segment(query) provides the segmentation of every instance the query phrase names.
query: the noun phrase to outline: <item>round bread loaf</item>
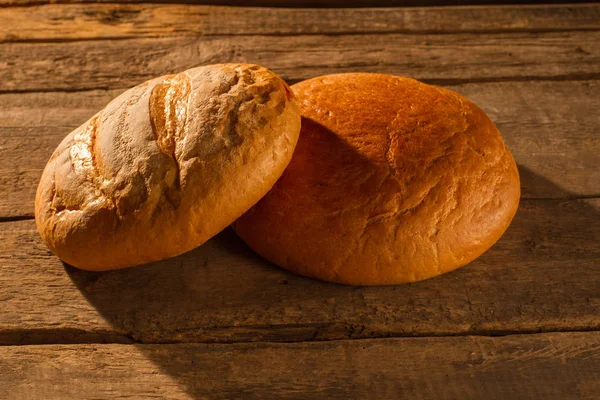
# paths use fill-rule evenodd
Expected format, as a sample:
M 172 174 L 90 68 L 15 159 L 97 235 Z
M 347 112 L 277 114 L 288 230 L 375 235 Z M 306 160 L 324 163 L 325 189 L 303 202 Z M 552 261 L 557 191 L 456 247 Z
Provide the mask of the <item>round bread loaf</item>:
M 278 179 L 291 158 L 300 131 L 300 115 L 298 105 L 289 88 L 279 77 L 261 66 L 240 64 L 221 64 L 201 67 L 148 81 L 123 93 L 83 125 L 69 134 L 58 147 L 45 168 L 37 191 L 35 213 L 38 230 L 52 251 L 69 264 L 87 270 L 104 270 L 128 267 L 177 255 L 195 248 L 226 227 L 260 199 Z
M 411 79 L 379 74 L 354 73 L 319 77 L 296 84 L 292 88 L 299 101 L 303 118 L 300 136 L 292 161 L 272 190 L 254 207 L 234 223 L 235 232 L 254 250 L 277 265 L 302 275 L 345 284 L 379 285 L 412 282 L 436 276 L 469 263 L 495 243 L 507 228 L 517 209 L 520 195 L 519 175 L 514 160 L 494 125 L 482 110 L 465 98 L 451 91 L 427 85 Z

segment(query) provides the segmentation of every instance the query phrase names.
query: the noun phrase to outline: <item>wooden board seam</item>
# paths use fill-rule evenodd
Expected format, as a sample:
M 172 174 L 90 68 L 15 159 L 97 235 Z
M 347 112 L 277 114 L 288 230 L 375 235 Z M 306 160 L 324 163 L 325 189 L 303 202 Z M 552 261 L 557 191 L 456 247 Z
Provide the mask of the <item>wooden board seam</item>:
M 439 339 L 459 337 L 477 337 L 488 338 L 522 336 L 532 337 L 538 335 L 544 335 L 558 333 L 577 333 L 600 332 L 600 326 L 571 329 L 540 330 L 532 331 L 477 331 L 441 334 L 395 335 L 367 336 L 359 337 L 318 338 L 316 333 L 313 338 L 305 340 L 233 340 L 229 341 L 225 340 L 163 341 L 144 341 L 136 339 L 132 334 L 98 333 L 89 333 L 79 330 L 64 330 L 73 339 L 61 340 L 49 340 L 45 337 L 40 340 L 27 340 L 13 341 L 3 340 L 4 337 L 12 337 L 32 335 L 44 335 L 53 330 L 13 331 L 0 332 L 0 347 L 36 346 L 51 345 L 67 345 L 82 344 L 99 345 L 108 344 L 144 345 L 185 344 L 203 344 L 232 345 L 248 343 L 257 344 L 308 343 L 356 341 L 369 340 L 374 341 L 392 339 Z M 277 325 L 269 326 L 264 325 L 265 328 L 277 327 Z M 62 330 L 56 330 L 55 333 L 60 333 Z M 259 325 L 250 327 L 255 329 Z M 226 329 L 231 327 L 219 327 Z M 79 339 L 78 335 L 84 336 Z M 236 328 L 245 328 L 240 326 Z
M 30 220 L 34 219 L 34 216 L 30 215 L 25 215 L 21 216 L 12 216 L 8 217 L 0 216 L 0 223 L 7 222 L 13 222 L 17 221 Z
M 587 74 L 571 74 L 542 77 L 538 76 L 506 77 L 482 78 L 456 79 L 447 79 L 443 78 L 437 79 L 420 79 L 421 82 L 432 85 L 443 86 L 456 86 L 481 83 L 527 82 L 534 81 L 539 82 L 590 81 L 596 81 L 600 80 L 600 73 L 589 73 Z M 0 95 L 11 94 L 44 93 L 73 93 L 97 91 L 109 91 L 119 89 L 126 89 L 130 87 L 115 87 L 99 86 L 85 89 L 59 89 L 51 88 L 43 89 L 39 88 L 33 89 L 28 89 L 0 90 Z M 289 86 L 299 82 L 303 79 L 285 79 Z
M 554 33 L 577 32 L 599 32 L 599 28 L 550 28 L 546 29 L 542 28 L 522 28 L 506 30 L 505 29 L 489 30 L 448 30 L 444 31 L 428 30 L 420 30 L 418 31 L 405 29 L 389 30 L 384 32 L 365 30 L 358 32 L 349 32 L 351 31 L 337 32 L 307 33 L 282 33 L 278 32 L 257 34 L 239 33 L 240 34 L 232 33 L 227 34 L 217 33 L 198 33 L 197 35 L 181 34 L 172 34 L 168 37 L 175 37 L 187 38 L 194 37 L 198 38 L 207 37 L 213 38 L 236 37 L 258 36 L 269 37 L 299 37 L 322 36 L 332 37 L 345 36 L 378 35 L 378 36 L 395 35 L 400 35 L 404 34 L 412 36 L 416 36 L 435 35 L 439 36 L 460 34 L 493 35 L 505 33 Z M 139 40 L 140 38 L 125 36 L 107 36 L 103 37 L 68 39 L 13 39 L 0 41 L 0 44 L 35 44 L 58 43 L 69 43 L 99 41 L 114 41 Z M 143 39 L 161 38 L 166 36 L 160 35 L 147 35 Z
M 596 333 L 581 333 L 499 338 L 469 338 L 367 341 L 358 342 L 280 344 L 242 344 L 234 346 L 200 345 L 67 345 L 0 348 L 0 385 L 10 399 L 112 399 L 117 398 L 190 399 L 256 399 L 275 398 L 284 400 L 311 399 L 343 400 L 350 399 L 490 399 L 566 399 L 595 400 L 600 389 L 600 377 L 597 372 L 600 362 L 600 335 Z

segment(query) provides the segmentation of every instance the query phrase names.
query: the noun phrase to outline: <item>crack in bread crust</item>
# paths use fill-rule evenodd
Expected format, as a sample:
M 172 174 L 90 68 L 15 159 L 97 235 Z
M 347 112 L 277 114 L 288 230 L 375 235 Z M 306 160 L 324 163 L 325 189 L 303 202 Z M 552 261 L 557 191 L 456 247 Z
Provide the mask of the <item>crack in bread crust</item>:
M 171 157 L 175 163 L 176 173 L 174 184 L 178 189 L 180 185 L 180 165 L 175 153 L 178 141 L 183 138 L 189 112 L 189 103 L 191 91 L 191 86 L 190 77 L 184 72 L 179 74 L 167 76 L 162 82 L 154 86 L 151 93 L 149 102 L 150 118 L 151 126 L 155 139 L 160 150 Z M 165 197 L 170 203 L 177 202 L 172 199 L 168 192 Z
M 187 74 L 182 73 L 175 75 L 167 76 L 162 83 L 155 85 L 151 92 L 150 101 L 150 117 L 153 131 L 158 145 L 161 151 L 174 157 L 175 150 L 177 142 L 183 135 L 188 114 L 189 98 L 191 90 L 190 78 Z
M 84 176 L 92 182 L 98 174 L 95 165 L 93 150 L 98 124 L 99 115 L 95 115 L 88 123 L 83 130 L 74 135 L 74 142 L 70 148 L 70 156 L 74 171 L 79 175 Z
M 176 153 L 178 143 L 184 138 L 188 117 L 191 92 L 191 80 L 188 74 L 183 72 L 179 74 L 166 76 L 152 88 L 149 100 L 149 113 L 150 125 L 157 145 L 160 151 L 170 157 L 173 161 L 173 169 L 172 180 L 166 177 L 162 184 L 163 200 L 174 209 L 179 207 L 181 200 L 181 166 Z M 157 203 L 152 215 L 153 221 L 160 211 Z
M 109 209 L 115 210 L 118 220 L 122 217 L 119 212 L 114 198 L 103 189 L 103 185 L 105 180 L 99 171 L 96 150 L 96 138 L 102 113 L 100 112 L 89 120 L 86 126 L 79 132 L 73 136 L 73 143 L 69 149 L 69 155 L 74 172 L 92 185 L 96 199 L 107 203 Z M 82 209 L 67 208 L 68 211 L 79 211 Z M 59 212 L 65 210 L 60 208 L 54 209 Z M 95 201 L 88 203 L 93 205 Z

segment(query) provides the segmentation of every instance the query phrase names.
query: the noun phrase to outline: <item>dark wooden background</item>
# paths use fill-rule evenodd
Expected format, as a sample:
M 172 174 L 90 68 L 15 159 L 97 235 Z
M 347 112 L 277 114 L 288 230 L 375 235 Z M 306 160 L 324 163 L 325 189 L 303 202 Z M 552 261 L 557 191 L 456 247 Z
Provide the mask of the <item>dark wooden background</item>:
M 255 7 L 147 3 L 136 1 L 102 2 L 19 0 L 0 0 L 0 375 L 0 399 L 220 398 L 345 399 L 598 399 L 600 383 L 600 4 L 506 5 L 510 1 L 265 1 L 211 2 L 251 5 Z M 103 273 L 83 272 L 62 264 L 40 241 L 33 219 L 33 199 L 42 168 L 61 139 L 122 91 L 149 78 L 205 63 L 249 61 L 271 68 L 291 83 L 322 74 L 352 71 L 374 71 L 409 76 L 458 91 L 478 103 L 496 123 L 517 161 L 521 173 L 523 198 L 515 220 L 502 239 L 477 261 L 458 271 L 416 284 L 385 287 L 347 287 L 294 276 L 257 257 L 229 229 L 199 248 L 179 257 L 132 269 Z M 396 7 L 417 4 L 472 4 L 447 7 Z M 294 8 L 318 4 L 332 7 L 360 5 L 372 8 Z

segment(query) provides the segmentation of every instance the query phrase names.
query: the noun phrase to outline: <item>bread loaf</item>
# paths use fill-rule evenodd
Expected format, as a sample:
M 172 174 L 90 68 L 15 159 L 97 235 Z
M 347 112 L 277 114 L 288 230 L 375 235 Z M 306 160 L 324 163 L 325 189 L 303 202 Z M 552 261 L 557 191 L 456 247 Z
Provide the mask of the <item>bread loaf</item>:
M 520 195 L 519 175 L 514 160 L 494 125 L 482 110 L 465 98 L 451 91 L 427 85 L 411 79 L 379 74 L 355 73 L 318 77 L 291 86 L 299 101 L 303 118 L 300 138 L 291 162 L 272 190 L 254 207 L 234 223 L 234 229 L 249 246 L 275 264 L 302 275 L 348 284 L 377 285 L 411 282 L 433 277 L 465 265 L 479 256 L 497 241 L 507 228 L 517 209 Z
M 195 248 L 227 226 L 254 204 L 271 188 L 290 160 L 300 130 L 300 117 L 297 103 L 287 85 L 273 73 L 260 66 L 240 64 L 224 64 L 194 68 L 181 73 L 150 80 L 125 92 L 64 139 L 53 154 L 44 171 L 37 191 L 35 213 L 38 230 L 52 251 L 69 264 L 87 270 L 103 270 L 128 267 L 177 255 Z

